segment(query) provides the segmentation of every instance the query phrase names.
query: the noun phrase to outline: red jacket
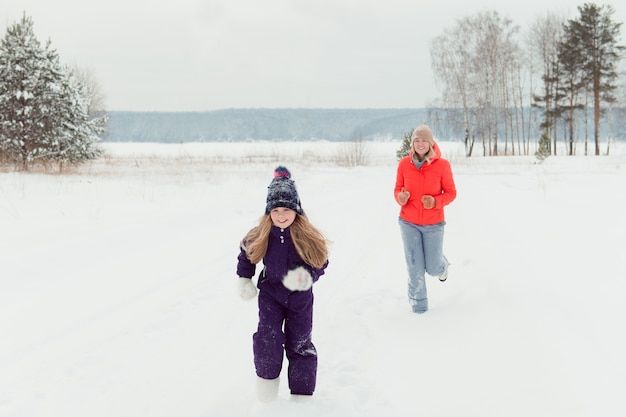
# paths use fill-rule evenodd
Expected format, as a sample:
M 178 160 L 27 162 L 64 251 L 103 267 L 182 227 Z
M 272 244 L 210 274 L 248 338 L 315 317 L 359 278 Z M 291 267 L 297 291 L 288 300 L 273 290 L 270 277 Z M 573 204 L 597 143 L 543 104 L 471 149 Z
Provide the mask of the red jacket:
M 409 199 L 405 205 L 401 205 L 400 216 L 403 220 L 414 224 L 425 225 L 437 224 L 445 220 L 444 207 L 453 201 L 456 196 L 456 189 L 450 164 L 447 160 L 441 158 L 441 151 L 435 142 L 432 146 L 435 155 L 419 169 L 414 165 L 412 158 L 413 150 L 410 155 L 401 159 L 398 165 L 394 194 L 395 199 L 399 204 L 398 195 L 404 187 L 410 194 Z M 422 195 L 432 195 L 435 199 L 435 207 L 431 209 L 425 209 L 421 200 Z

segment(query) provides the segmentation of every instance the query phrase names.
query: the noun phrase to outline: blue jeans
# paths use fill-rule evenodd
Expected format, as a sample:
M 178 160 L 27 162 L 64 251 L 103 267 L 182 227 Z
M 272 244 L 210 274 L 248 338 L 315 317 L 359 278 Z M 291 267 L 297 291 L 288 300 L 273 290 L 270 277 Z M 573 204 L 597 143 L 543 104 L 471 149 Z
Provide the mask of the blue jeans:
M 439 276 L 447 269 L 449 262 L 443 253 L 443 242 L 445 221 L 432 225 L 418 225 L 407 222 L 400 218 L 399 223 L 403 242 L 408 273 L 408 294 L 409 302 L 414 312 L 424 312 L 428 310 L 428 302 L 425 278 L 425 272 L 432 276 Z

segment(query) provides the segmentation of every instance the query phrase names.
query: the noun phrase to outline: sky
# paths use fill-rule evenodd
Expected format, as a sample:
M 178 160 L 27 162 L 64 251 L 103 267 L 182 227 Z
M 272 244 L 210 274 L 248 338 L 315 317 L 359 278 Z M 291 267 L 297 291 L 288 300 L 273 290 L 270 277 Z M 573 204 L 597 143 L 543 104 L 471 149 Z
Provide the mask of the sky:
M 3 37 L 8 26 L 19 20 L 24 13 L 33 18 L 36 35 L 42 43 L 49 39 L 65 64 L 89 70 L 100 83 L 107 110 L 152 111 L 200 111 L 230 108 L 410 108 L 427 106 L 440 95 L 431 69 L 429 45 L 432 39 L 454 25 L 457 19 L 486 11 L 496 11 L 522 28 L 549 12 L 561 14 L 569 18 L 577 16 L 577 6 L 584 4 L 583 0 L 528 0 L 519 2 L 448 0 L 434 1 L 412 0 L 192 0 L 163 1 L 139 0 L 111 0 L 104 2 L 87 2 L 80 0 L 4 0 L 0 12 L 0 30 Z M 615 22 L 626 22 L 626 7 L 615 6 Z
M 539 164 L 534 156 L 465 158 L 463 143 L 440 143 L 443 155 L 452 163 L 458 195 L 446 209 L 444 251 L 451 264 L 446 283 L 427 276 L 429 311 L 422 315 L 412 314 L 406 295 L 407 271 L 397 219 L 399 208 L 393 197 L 396 142 L 368 143 L 368 165 L 356 167 L 337 166 L 337 157 L 345 144 L 326 142 L 252 143 L 104 144 L 108 157 L 88 163 L 69 175 L 16 172 L 0 173 L 0 417 L 241 417 L 351 417 L 374 416 L 413 417 L 625 417 L 626 403 L 625 262 L 626 220 L 622 190 L 626 179 L 626 146 L 616 142 L 609 157 L 554 156 Z M 327 271 L 313 287 L 315 293 L 313 339 L 318 352 L 317 391 L 308 403 L 290 399 L 285 360 L 277 400 L 265 405 L 256 400 L 252 340 L 258 317 L 257 299 L 242 301 L 236 293 L 236 266 L 240 240 L 263 214 L 267 189 L 277 162 L 286 160 L 308 218 L 332 240 Z

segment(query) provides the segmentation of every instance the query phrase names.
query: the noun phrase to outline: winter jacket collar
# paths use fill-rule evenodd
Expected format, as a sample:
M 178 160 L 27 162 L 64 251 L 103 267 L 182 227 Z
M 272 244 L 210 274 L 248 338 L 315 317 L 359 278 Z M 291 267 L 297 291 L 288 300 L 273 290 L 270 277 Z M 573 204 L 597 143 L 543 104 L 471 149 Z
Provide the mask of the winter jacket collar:
M 272 227 L 270 231 L 270 235 L 273 236 L 290 236 L 290 229 L 289 227 L 285 228 L 281 228 L 274 225 L 272 225 Z

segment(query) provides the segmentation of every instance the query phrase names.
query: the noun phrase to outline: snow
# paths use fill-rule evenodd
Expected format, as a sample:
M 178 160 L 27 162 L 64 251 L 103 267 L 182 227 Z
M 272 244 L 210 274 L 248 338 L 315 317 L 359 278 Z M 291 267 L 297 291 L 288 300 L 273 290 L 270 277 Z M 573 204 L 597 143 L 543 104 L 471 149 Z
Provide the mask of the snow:
M 626 337 L 624 331 L 626 276 L 623 256 L 626 233 L 623 192 L 626 181 L 626 148 L 614 143 L 611 156 L 550 157 L 541 165 L 532 157 L 465 158 L 460 144 L 441 143 L 442 151 L 452 164 L 458 191 L 458 199 L 448 206 L 445 251 L 452 264 L 445 284 L 428 277 L 430 311 L 423 315 L 412 315 L 406 297 L 406 274 L 393 191 L 398 143 L 368 143 L 369 164 L 358 167 L 343 166 L 334 159 L 351 145 L 328 143 L 253 143 L 164 145 L 150 144 L 106 144 L 107 157 L 67 174 L 0 172 L 0 415 L 4 417 L 61 416 L 117 417 L 226 416 L 508 416 L 622 416 L 626 411 L 622 398 L 626 383 Z M 257 401 L 251 342 L 257 319 L 256 301 L 242 301 L 237 295 L 235 269 L 239 241 L 263 213 L 267 186 L 277 163 L 286 164 L 296 181 L 304 209 L 333 242 L 328 272 L 315 285 L 314 342 L 319 353 L 318 386 L 315 395 L 306 402 L 291 399 L 283 375 L 278 400 L 266 405 Z

